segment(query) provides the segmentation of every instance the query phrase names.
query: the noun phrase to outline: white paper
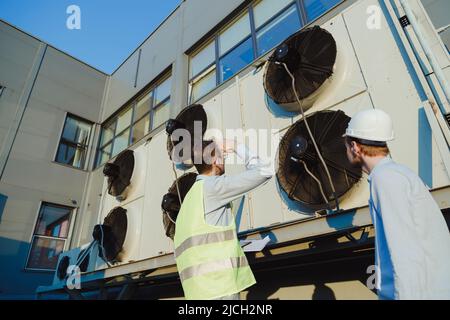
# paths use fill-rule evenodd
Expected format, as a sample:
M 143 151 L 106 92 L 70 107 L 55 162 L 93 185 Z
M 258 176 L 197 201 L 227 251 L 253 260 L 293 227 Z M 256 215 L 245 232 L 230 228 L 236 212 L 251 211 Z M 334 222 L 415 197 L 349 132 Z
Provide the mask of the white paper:
M 271 237 L 267 236 L 263 239 L 259 239 L 251 240 L 253 239 L 245 240 L 240 240 L 240 244 L 243 249 L 244 252 L 255 252 L 262 251 L 265 246 L 270 242 L 270 238 Z

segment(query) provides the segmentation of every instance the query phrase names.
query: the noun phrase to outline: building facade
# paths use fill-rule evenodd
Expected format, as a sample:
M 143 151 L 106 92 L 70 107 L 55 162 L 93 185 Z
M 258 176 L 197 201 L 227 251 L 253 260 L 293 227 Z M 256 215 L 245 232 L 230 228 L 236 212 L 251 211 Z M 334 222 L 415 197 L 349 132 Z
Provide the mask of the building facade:
M 174 179 L 165 147 L 165 122 L 193 103 L 203 103 L 212 126 L 224 130 L 228 128 L 266 128 L 284 132 L 299 116 L 279 117 L 269 112 L 263 86 L 261 66 L 276 46 L 296 31 L 314 25 L 330 30 L 344 53 L 348 77 L 328 98 L 320 100 L 312 110 L 343 110 L 350 115 L 359 110 L 370 107 L 381 108 L 392 114 L 398 135 L 391 147 L 394 159 L 411 166 L 433 190 L 447 190 L 436 195 L 437 199 L 445 199 L 450 180 L 445 164 L 449 155 L 442 151 L 441 134 L 437 139 L 425 112 L 426 101 L 436 101 L 444 116 L 450 113 L 437 79 L 423 52 L 413 47 L 417 42 L 410 29 L 403 29 L 396 18 L 403 16 L 399 1 L 351 0 L 230 0 L 226 1 L 184 0 L 162 23 L 111 75 L 105 74 L 2 21 L 0 27 L 0 298 L 32 298 L 38 286 L 51 285 L 60 253 L 92 242 L 93 229 L 111 208 L 105 197 L 105 183 L 102 166 L 126 149 L 145 150 L 147 163 L 140 211 L 142 215 L 137 253 L 129 262 L 169 259 L 173 250 L 171 240 L 164 235 L 160 208 L 161 198 Z M 375 298 L 374 293 L 366 287 L 367 269 L 372 263 L 373 244 L 364 241 L 356 254 L 347 234 L 340 234 L 323 242 L 309 237 L 307 232 L 326 220 L 311 221 L 311 213 L 295 209 L 280 199 L 275 181 L 238 202 L 239 231 L 252 235 L 259 229 L 275 225 L 292 227 L 294 221 L 304 221 L 298 235 L 290 235 L 285 242 L 279 238 L 273 254 L 288 254 L 288 268 L 278 282 L 271 279 L 271 271 L 278 270 L 276 259 L 267 263 L 255 263 L 261 285 L 247 293 L 248 298 Z M 411 1 L 442 72 L 450 82 L 448 17 L 442 15 L 447 1 Z M 180 288 L 173 276 L 173 260 L 163 265 L 173 277 L 157 282 L 158 294 L 141 292 L 141 296 L 157 298 L 180 297 Z M 367 187 L 362 180 L 343 202 L 343 209 L 354 210 L 367 204 Z M 317 237 L 329 229 L 340 230 L 340 223 L 349 223 L 366 228 L 360 236 L 374 237 L 367 221 L 359 221 L 353 216 L 346 216 L 343 222 L 327 220 Z M 296 269 L 297 258 L 290 254 L 312 249 L 312 255 Z M 366 24 L 372 14 L 381 28 L 370 31 Z M 327 265 L 342 270 L 339 275 L 327 273 Z M 444 200 L 439 203 L 443 210 L 450 207 Z M 342 264 L 338 263 L 340 254 L 348 258 Z M 231 167 L 229 172 L 237 172 L 241 167 Z M 321 261 L 318 267 L 310 267 L 314 261 Z M 343 246 L 331 254 L 337 243 Z M 297 269 L 310 276 L 302 278 Z M 292 232 L 287 229 L 277 237 Z

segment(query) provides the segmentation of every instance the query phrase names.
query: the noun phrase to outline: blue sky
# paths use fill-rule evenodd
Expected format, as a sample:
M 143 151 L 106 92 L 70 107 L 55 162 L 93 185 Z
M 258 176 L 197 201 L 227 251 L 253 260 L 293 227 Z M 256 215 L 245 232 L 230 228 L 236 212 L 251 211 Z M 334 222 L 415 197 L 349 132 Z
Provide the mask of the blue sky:
M 0 0 L 0 18 L 81 60 L 107 73 L 112 73 L 129 55 L 176 7 L 182 0 Z M 69 30 L 66 26 L 66 22 L 69 16 L 66 12 L 67 7 L 71 5 L 77 5 L 81 12 L 81 30 Z

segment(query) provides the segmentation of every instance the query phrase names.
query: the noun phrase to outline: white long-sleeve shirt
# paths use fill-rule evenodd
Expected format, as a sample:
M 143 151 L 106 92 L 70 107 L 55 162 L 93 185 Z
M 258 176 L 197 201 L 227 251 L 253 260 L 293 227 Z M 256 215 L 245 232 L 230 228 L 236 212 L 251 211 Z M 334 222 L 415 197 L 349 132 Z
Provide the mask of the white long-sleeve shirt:
M 273 161 L 268 159 L 264 159 L 248 148 L 244 144 L 239 144 L 236 148 L 236 155 L 243 160 L 245 164 L 246 170 L 238 174 L 233 175 L 209 176 L 199 175 L 196 180 L 204 180 L 204 198 L 205 220 L 208 224 L 216 226 L 228 226 L 234 218 L 232 212 L 230 204 L 233 201 L 240 198 L 253 189 L 267 182 L 274 174 Z
M 423 182 L 412 170 L 385 157 L 374 169 L 369 176 L 370 192 L 369 206 L 376 234 L 375 243 L 376 262 L 378 274 L 378 294 L 380 299 L 450 299 L 450 235 L 448 227 L 441 211 Z

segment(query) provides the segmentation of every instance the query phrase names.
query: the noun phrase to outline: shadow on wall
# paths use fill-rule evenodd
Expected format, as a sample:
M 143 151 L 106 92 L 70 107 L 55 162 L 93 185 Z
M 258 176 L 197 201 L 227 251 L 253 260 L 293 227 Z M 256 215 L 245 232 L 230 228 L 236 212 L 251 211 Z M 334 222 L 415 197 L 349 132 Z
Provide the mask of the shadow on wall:
M 8 238 L 0 237 L 0 299 L 35 299 L 35 291 L 38 286 L 51 285 L 54 276 L 53 272 L 37 272 L 24 270 L 25 265 L 31 243 L 14 240 Z
M 293 118 L 295 117 L 299 114 L 294 112 L 289 112 L 285 110 L 272 99 L 265 92 L 265 97 L 266 105 L 268 109 L 275 117 L 280 118 Z

